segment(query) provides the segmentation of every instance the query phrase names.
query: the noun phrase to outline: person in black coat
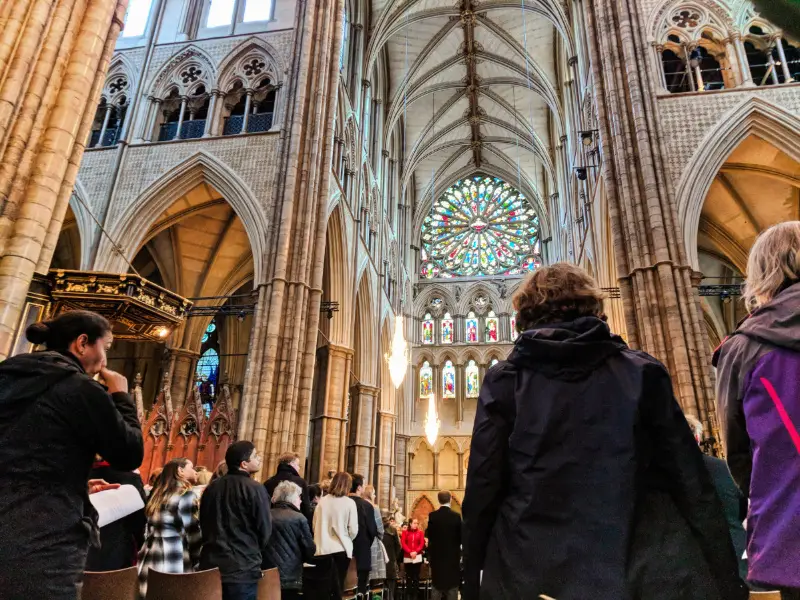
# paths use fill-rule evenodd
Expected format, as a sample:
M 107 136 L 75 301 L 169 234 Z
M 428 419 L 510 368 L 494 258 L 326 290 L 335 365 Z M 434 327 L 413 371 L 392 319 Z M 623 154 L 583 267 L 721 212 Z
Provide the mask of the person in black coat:
M 307 519 L 312 526 L 313 521 L 313 511 L 310 502 L 308 492 L 308 486 L 305 480 L 299 475 L 300 465 L 299 455 L 297 453 L 289 452 L 279 456 L 279 462 L 276 474 L 264 482 L 268 494 L 271 499 L 278 484 L 283 481 L 290 481 L 301 487 L 301 512 Z
M 90 547 L 87 558 L 85 570 L 94 572 L 111 571 L 135 566 L 138 552 L 144 542 L 147 519 L 143 505 L 141 509 L 121 519 L 107 524 L 100 528 L 100 548 Z M 131 485 L 137 489 L 144 504 L 147 500 L 141 476 L 136 472 L 115 470 L 106 460 L 98 459 L 93 466 L 89 478 L 106 481 L 110 484 Z
M 205 570 L 219 567 L 222 583 L 223 600 L 256 600 L 258 580 L 262 577 L 261 567 L 272 531 L 270 500 L 263 485 L 251 478 L 261 467 L 261 458 L 250 441 L 239 441 L 231 444 L 226 453 L 227 474 L 209 484 L 203 494 L 200 506 L 200 526 L 203 542 L 200 559 L 200 569 Z
M 356 537 L 353 541 L 353 557 L 356 561 L 356 565 L 358 576 L 358 594 L 367 594 L 369 586 L 369 576 L 372 565 L 372 544 L 378 533 L 375 518 L 375 510 L 372 504 L 363 498 L 364 476 L 359 474 L 353 474 L 350 497 L 356 503 L 358 518 L 358 532 Z
M 47 351 L 18 355 L 0 363 L 0 550 L 0 595 L 7 600 L 35 599 L 75 600 L 82 579 L 89 543 L 98 544 L 97 514 L 89 501 L 88 477 L 96 455 L 101 454 L 109 464 L 120 470 L 133 470 L 141 465 L 144 450 L 141 430 L 134 403 L 128 394 L 126 378 L 106 368 L 106 353 L 113 341 L 111 326 L 102 316 L 86 311 L 70 311 L 53 320 L 30 325 L 26 331 L 27 340 L 34 344 L 46 344 Z M 98 374 L 103 378 L 106 388 L 92 378 Z
M 394 600 L 398 575 L 398 569 L 403 560 L 403 552 L 396 521 L 393 517 L 384 517 L 383 521 L 384 529 L 384 536 L 382 540 L 388 560 L 386 564 L 385 600 Z
M 745 600 L 749 595 L 741 579 L 722 508 L 696 442 L 674 397 L 670 378 L 664 366 L 646 353 L 629 350 L 621 338 L 612 335 L 602 317 L 602 293 L 588 274 L 574 265 L 561 263 L 535 271 L 520 287 L 513 300 L 521 333 L 509 358 L 487 371 L 479 396 L 471 445 L 464 504 L 465 600 L 535 598 L 542 594 L 561 600 L 596 598 L 639 600 Z
M 263 568 L 277 568 L 280 576 L 282 600 L 294 600 L 301 597 L 303 586 L 303 564 L 313 562 L 316 548 L 308 521 L 300 511 L 300 487 L 289 481 L 284 481 L 278 485 L 272 498 L 272 507 L 271 511 L 273 530 L 264 558 Z
M 433 589 L 432 594 L 433 600 L 457 600 L 458 592 L 461 582 L 461 548 L 462 520 L 460 515 L 451 509 L 451 492 L 441 490 L 438 494 L 438 500 L 441 505 L 439 509 L 429 514 L 426 535 L 428 542 L 427 552 L 431 571 Z

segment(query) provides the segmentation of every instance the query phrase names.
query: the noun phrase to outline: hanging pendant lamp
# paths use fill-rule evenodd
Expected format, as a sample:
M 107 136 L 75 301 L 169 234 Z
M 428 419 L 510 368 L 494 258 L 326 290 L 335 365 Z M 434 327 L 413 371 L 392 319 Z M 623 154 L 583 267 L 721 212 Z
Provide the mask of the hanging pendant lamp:
M 432 448 L 434 447 L 437 439 L 441 423 L 437 414 L 435 397 L 432 393 L 428 398 L 428 408 L 424 423 L 424 429 L 427 440 Z
M 403 317 L 402 314 L 395 316 L 395 329 L 392 341 L 391 350 L 391 355 L 386 355 L 386 359 L 388 363 L 391 379 L 397 389 L 403 382 L 408 366 L 409 360 L 408 345 L 404 337 L 403 330 Z

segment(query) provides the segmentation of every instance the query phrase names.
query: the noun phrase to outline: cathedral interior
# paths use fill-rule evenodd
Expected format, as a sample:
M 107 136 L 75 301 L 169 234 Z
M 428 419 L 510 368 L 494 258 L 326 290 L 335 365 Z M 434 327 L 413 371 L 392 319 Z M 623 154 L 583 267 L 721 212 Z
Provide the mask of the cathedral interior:
M 76 0 L 57 2 L 19 0 L 0 4 L 0 359 L 33 349 L 22 333 L 30 323 L 76 307 L 93 309 L 113 319 L 116 340 L 108 364 L 131 380 L 146 438 L 144 475 L 171 457 L 189 456 L 212 469 L 233 439 L 252 439 L 265 457 L 262 479 L 273 472 L 282 451 L 299 452 L 307 481 L 321 481 L 333 469 L 361 473 L 376 487 L 378 503 L 426 519 L 441 488 L 453 490 L 455 508 L 463 497 L 471 431 L 485 369 L 506 357 L 518 335 L 511 298 L 527 272 L 563 260 L 585 267 L 604 290 L 609 325 L 633 347 L 653 354 L 669 368 L 682 409 L 702 420 L 717 443 L 711 352 L 747 313 L 739 296 L 749 250 L 761 230 L 800 216 L 800 42 L 761 16 L 749 0 Z

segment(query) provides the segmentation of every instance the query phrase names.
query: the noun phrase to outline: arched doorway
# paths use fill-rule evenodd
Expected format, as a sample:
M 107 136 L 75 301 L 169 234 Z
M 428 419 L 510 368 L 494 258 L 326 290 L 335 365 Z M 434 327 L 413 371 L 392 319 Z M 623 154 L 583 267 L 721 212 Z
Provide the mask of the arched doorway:
M 749 252 L 757 236 L 768 227 L 781 222 L 800 219 L 800 162 L 758 134 L 751 134 L 741 141 L 726 159 L 715 176 L 702 205 L 697 236 L 697 249 L 700 270 L 704 275 L 703 285 L 716 287 L 716 292 L 705 296 L 702 302 L 711 345 L 733 331 L 746 313 L 737 291 L 743 280 Z

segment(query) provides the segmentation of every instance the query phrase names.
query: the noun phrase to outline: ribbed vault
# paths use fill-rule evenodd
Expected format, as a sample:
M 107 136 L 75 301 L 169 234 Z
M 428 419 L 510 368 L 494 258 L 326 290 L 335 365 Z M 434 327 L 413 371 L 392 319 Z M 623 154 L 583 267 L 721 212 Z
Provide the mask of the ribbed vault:
M 560 45 L 571 57 L 573 45 L 567 17 L 558 1 L 434 0 L 386 0 L 371 2 L 372 21 L 365 72 L 370 73 L 384 55 L 389 73 L 383 138 L 389 141 L 401 125 L 404 150 L 403 187 L 417 196 L 417 210 L 426 213 L 432 199 L 461 174 L 473 170 L 491 174 L 513 174 L 512 182 L 527 194 L 541 210 L 544 191 L 552 188 L 556 177 L 552 149 L 566 132 L 564 111 L 556 87 L 556 48 Z

